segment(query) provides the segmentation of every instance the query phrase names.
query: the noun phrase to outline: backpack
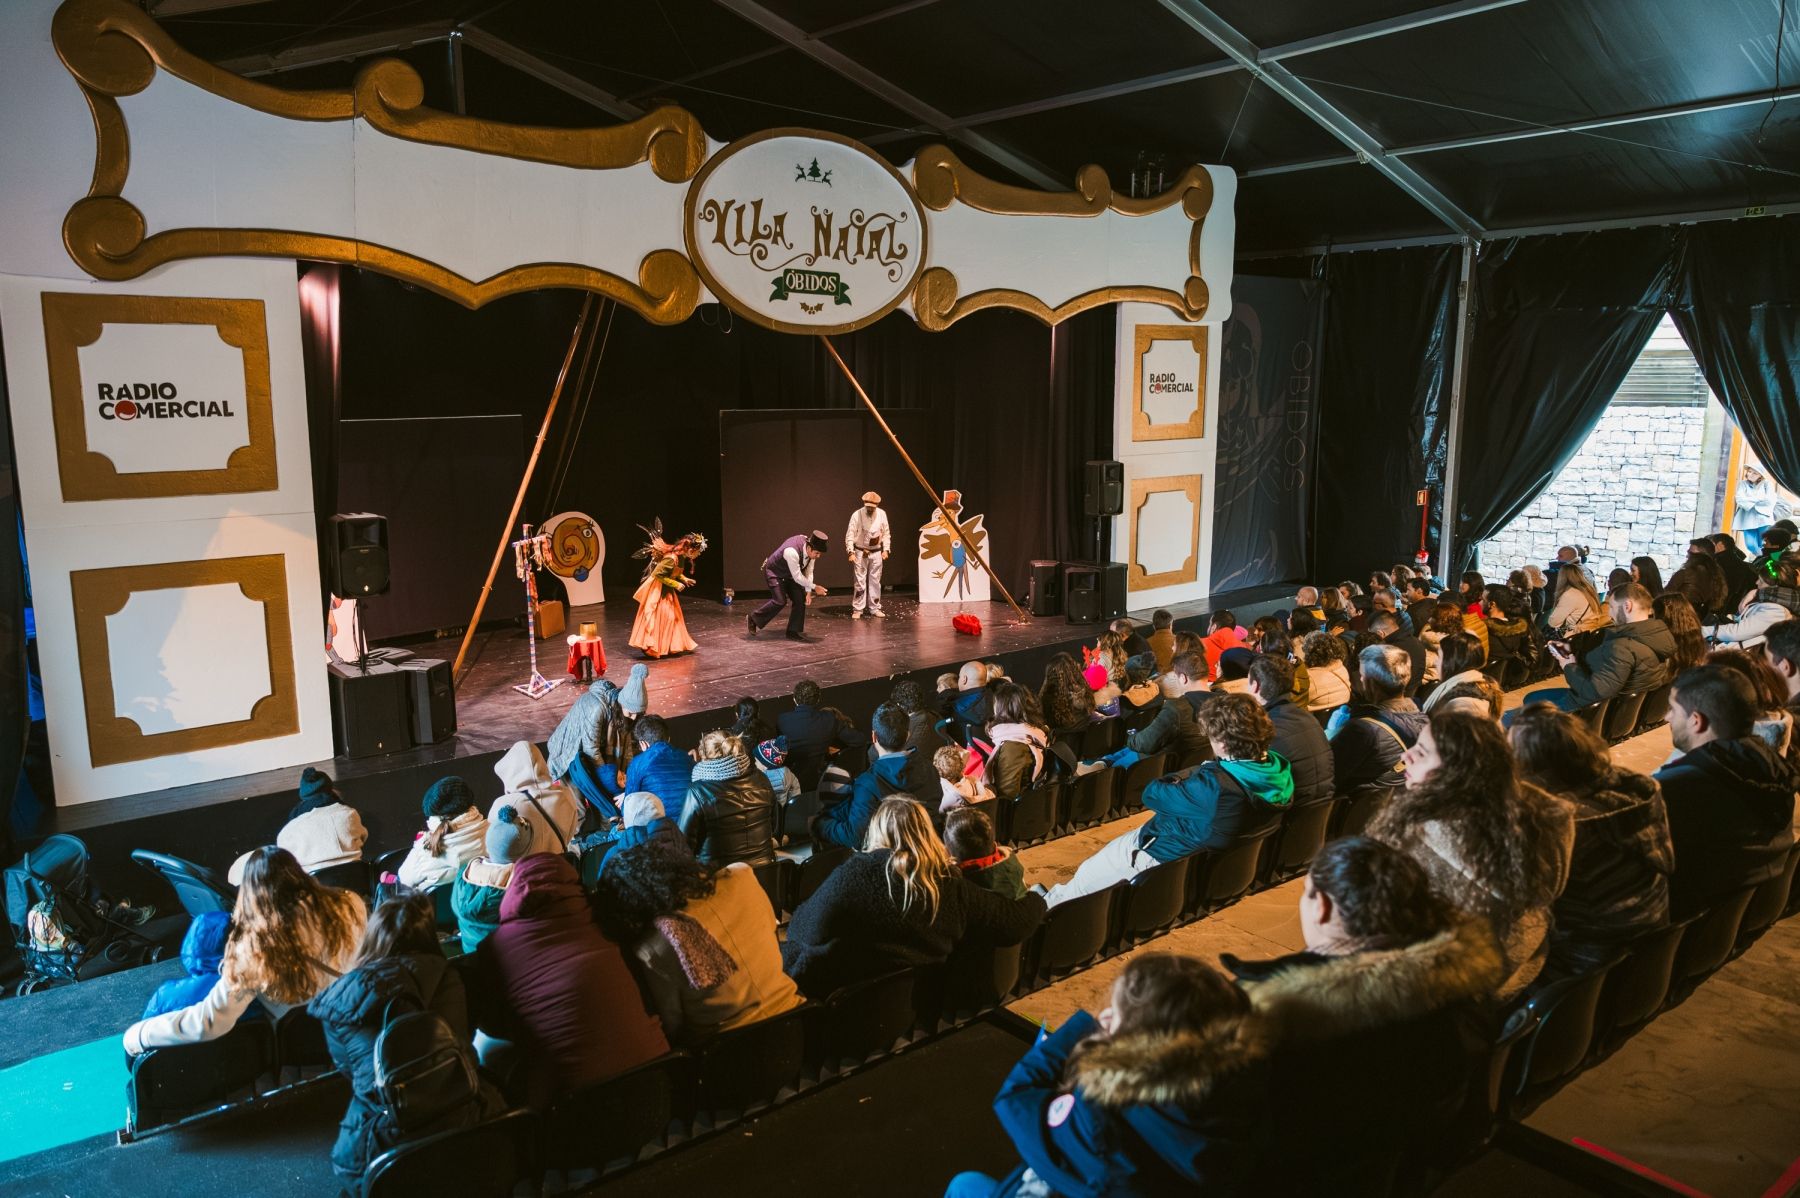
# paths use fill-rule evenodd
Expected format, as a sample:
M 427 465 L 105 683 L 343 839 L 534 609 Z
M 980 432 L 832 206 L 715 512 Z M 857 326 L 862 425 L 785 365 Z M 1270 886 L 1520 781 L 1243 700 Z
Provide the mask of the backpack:
M 392 1018 L 378 1036 L 373 1055 L 375 1098 L 379 1108 L 372 1131 L 375 1139 L 383 1149 L 439 1132 L 472 1126 L 482 1117 L 481 1084 L 469 1047 L 462 1043 L 442 1018 L 427 1011 L 414 1011 Z

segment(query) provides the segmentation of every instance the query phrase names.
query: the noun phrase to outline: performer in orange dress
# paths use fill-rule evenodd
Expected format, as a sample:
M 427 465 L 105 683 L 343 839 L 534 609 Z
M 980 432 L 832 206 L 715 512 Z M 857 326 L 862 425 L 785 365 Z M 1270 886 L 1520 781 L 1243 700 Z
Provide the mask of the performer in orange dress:
M 664 540 L 660 517 L 645 531 L 651 540 L 633 555 L 649 559 L 644 579 L 634 596 L 640 605 L 628 643 L 653 658 L 697 650 L 697 644 L 688 633 L 677 594 L 695 581 L 683 571 L 708 547 L 702 534 L 691 533 L 671 544 Z

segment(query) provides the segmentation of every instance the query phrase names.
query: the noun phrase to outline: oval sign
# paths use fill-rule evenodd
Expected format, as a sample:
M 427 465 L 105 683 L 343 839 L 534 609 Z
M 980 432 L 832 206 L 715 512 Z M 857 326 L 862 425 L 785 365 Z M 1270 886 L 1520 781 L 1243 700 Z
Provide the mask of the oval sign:
M 778 331 L 819 334 L 853 331 L 886 315 L 907 297 L 925 256 L 926 228 L 922 210 L 906 181 L 885 161 L 856 141 L 817 131 L 778 128 L 731 144 L 708 160 L 687 191 L 686 236 L 690 258 L 713 295 L 747 318 Z

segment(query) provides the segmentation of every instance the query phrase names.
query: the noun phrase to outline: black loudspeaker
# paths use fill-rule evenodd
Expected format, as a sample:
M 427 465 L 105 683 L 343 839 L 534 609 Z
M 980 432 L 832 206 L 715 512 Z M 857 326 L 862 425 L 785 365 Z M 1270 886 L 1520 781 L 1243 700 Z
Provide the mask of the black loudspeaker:
M 333 663 L 329 668 L 337 754 L 357 758 L 412 748 L 410 731 L 409 674 L 384 662 L 373 662 L 364 673 L 355 667 Z
M 1026 605 L 1033 616 L 1054 616 L 1062 613 L 1060 568 L 1062 563 L 1051 560 L 1034 560 L 1030 562 L 1031 574 Z
M 334 514 L 330 519 L 333 532 L 334 550 L 330 559 L 331 576 L 329 580 L 331 592 L 341 598 L 357 598 L 388 593 L 389 587 L 389 567 L 387 522 L 385 517 L 367 513 Z
M 436 744 L 449 738 L 457 729 L 454 690 L 449 662 L 439 659 L 413 658 L 400 665 L 401 672 L 407 676 L 411 738 L 415 745 Z
M 1116 516 L 1124 512 L 1123 464 L 1115 460 L 1090 460 L 1084 465 L 1083 514 L 1089 517 Z
M 1066 621 L 1072 624 L 1092 624 L 1100 622 L 1100 591 L 1091 587 L 1072 589 L 1066 596 Z
M 1122 563 L 1100 563 L 1101 577 L 1102 617 L 1108 621 L 1124 616 L 1127 609 L 1126 566 Z

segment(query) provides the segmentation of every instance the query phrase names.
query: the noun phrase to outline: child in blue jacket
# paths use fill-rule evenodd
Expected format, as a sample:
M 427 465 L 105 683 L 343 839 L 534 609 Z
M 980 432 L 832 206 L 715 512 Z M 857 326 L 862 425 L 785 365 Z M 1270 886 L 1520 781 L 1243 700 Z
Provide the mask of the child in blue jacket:
M 214 911 L 193 916 L 183 940 L 180 955 L 187 976 L 163 982 L 148 1000 L 143 1017 L 147 1019 L 196 1004 L 206 997 L 218 981 L 224 950 L 232 923 L 230 912 Z
M 1053 1033 L 1041 1037 L 1010 1074 L 995 1101 L 996 1114 L 1021 1154 L 1022 1164 L 1001 1181 L 976 1172 L 953 1178 L 945 1198 L 1141 1198 L 1178 1194 L 1235 1195 L 1245 1191 L 1253 1158 L 1253 1138 L 1265 1107 L 1262 1033 L 1243 993 L 1218 972 L 1195 958 L 1152 952 L 1133 959 L 1113 987 L 1111 1005 L 1097 1018 L 1080 1011 Z

